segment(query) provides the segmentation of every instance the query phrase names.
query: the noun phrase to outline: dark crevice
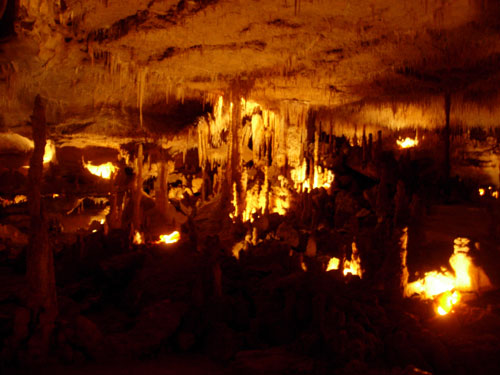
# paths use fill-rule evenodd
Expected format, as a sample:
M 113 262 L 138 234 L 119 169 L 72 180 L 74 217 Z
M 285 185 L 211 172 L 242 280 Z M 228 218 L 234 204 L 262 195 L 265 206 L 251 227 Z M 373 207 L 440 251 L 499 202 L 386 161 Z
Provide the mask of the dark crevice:
M 14 24 L 17 17 L 18 5 L 18 0 L 7 0 L 4 6 L 3 14 L 0 19 L 0 38 L 4 38 L 16 35 L 15 34 L 15 29 Z M 2 10 L 2 1 L 0 1 L 0 13 Z
M 211 105 L 200 100 L 192 99 L 187 99 L 183 102 L 176 101 L 172 98 L 168 103 L 162 102 L 145 106 L 144 111 L 144 123 L 146 128 L 150 131 L 157 134 L 174 134 L 182 130 L 187 126 L 194 124 L 198 118 L 214 111 Z
M 186 17 L 197 13 L 203 10 L 210 5 L 214 4 L 219 0 L 201 0 L 195 1 L 195 5 L 189 9 L 186 5 L 185 2 L 181 0 L 180 2 L 170 8 L 166 14 L 160 14 L 152 15 L 147 9 L 139 11 L 135 14 L 127 17 L 116 22 L 109 28 L 102 28 L 89 32 L 87 40 L 89 40 L 101 42 L 105 40 L 117 40 L 128 34 L 130 30 L 137 29 L 142 25 L 154 19 L 174 25 Z M 154 1 L 148 4 L 148 7 L 152 6 Z

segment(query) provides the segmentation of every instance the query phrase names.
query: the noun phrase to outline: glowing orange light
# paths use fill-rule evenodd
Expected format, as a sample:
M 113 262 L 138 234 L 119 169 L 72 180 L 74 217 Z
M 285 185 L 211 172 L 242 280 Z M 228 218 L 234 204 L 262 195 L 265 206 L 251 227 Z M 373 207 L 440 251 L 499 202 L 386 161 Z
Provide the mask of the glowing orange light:
M 480 196 L 484 196 L 485 194 L 485 189 L 481 188 L 480 187 L 478 191 Z
M 305 191 L 311 190 L 309 178 L 307 175 L 307 162 L 305 159 L 302 164 L 298 167 L 290 171 L 291 177 L 294 183 L 294 187 L 299 193 Z M 313 184 L 312 188 L 314 189 L 322 187 L 326 189 L 330 188 L 335 176 L 332 171 L 328 169 L 324 169 L 320 166 L 315 166 L 313 172 Z
M 440 315 L 447 315 L 461 299 L 461 291 L 469 291 L 473 290 L 471 274 L 473 270 L 478 268 L 472 264 L 472 260 L 469 255 L 469 239 L 459 237 L 454 240 L 454 253 L 450 256 L 449 263 L 454 271 L 454 275 L 443 267 L 440 271 L 433 271 L 425 273 L 424 277 L 414 282 L 408 284 L 405 289 L 405 294 L 408 296 L 415 294 L 419 295 L 422 299 L 434 300 L 436 307 L 436 312 Z
M 402 139 L 401 138 L 396 141 L 399 147 L 402 148 L 411 148 L 417 146 L 419 142 L 416 138 L 414 139 L 407 137 L 404 140 Z
M 141 233 L 137 231 L 136 231 L 134 235 L 133 242 L 134 244 L 139 245 L 144 243 L 143 237 Z
M 169 234 L 164 234 L 160 235 L 160 239 L 154 243 L 159 244 L 170 244 L 178 242 L 180 239 L 180 233 L 177 231 L 175 231 Z
M 447 314 L 452 311 L 453 307 L 461 300 L 461 293 L 455 290 L 453 291 L 446 291 L 436 299 L 437 307 L 436 312 L 442 316 Z
M 494 197 L 496 199 L 500 198 L 499 197 L 499 192 L 498 190 L 493 192 L 492 193 L 492 197 Z
M 304 272 L 307 272 L 307 267 L 303 260 L 301 262 L 301 267 Z
M 117 167 L 115 166 L 110 162 L 104 164 L 98 165 L 94 165 L 89 162 L 88 163 L 84 164 L 85 168 L 91 173 L 102 178 L 106 179 L 110 179 L 112 174 L 117 170 Z
M 14 198 L 14 203 L 17 204 L 22 203 L 27 201 L 27 197 L 24 195 L 16 195 Z
M 56 152 L 56 150 L 54 142 L 51 140 L 47 140 L 44 152 L 43 162 L 44 164 L 48 163 L 52 161 L 54 156 Z
M 359 254 L 355 242 L 353 242 L 352 245 L 352 250 L 351 259 L 350 261 L 346 259 L 344 263 L 343 273 L 345 277 L 348 274 L 356 275 L 360 277 L 361 279 L 362 273 L 361 264 Z
M 329 261 L 327 266 L 326 271 L 337 270 L 338 270 L 340 262 L 340 259 L 335 257 L 331 257 Z

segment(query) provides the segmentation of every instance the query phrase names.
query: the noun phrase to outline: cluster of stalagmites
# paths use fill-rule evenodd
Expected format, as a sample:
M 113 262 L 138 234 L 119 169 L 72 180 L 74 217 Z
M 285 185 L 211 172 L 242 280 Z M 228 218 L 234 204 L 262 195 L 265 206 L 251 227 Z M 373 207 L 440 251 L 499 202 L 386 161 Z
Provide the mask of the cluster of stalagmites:
M 432 306 L 403 300 L 403 273 L 401 253 L 407 242 L 400 240 L 406 226 L 411 240 L 418 230 L 425 206 L 440 198 L 441 191 L 434 190 L 440 180 L 435 166 L 422 165 L 407 152 L 384 151 L 380 133 L 376 141 L 364 135 L 360 142 L 321 131 L 303 108 L 276 115 L 238 97 L 223 111 L 223 102 L 198 125 L 198 157 L 191 160 L 187 151 L 180 164 L 166 158 L 166 151 L 152 151 L 148 144 L 134 146 L 132 167 L 111 179 L 110 204 L 104 225 L 95 224 L 94 231 L 67 239 L 53 227 L 48 232 L 55 256 L 58 315 L 46 324 L 39 319 L 54 302 L 49 278 L 39 285 L 47 297 L 31 307 L 16 286 L 24 284 L 18 268 L 23 259 L 9 260 L 12 280 L 20 281 L 2 295 L 1 305 L 10 304 L 10 313 L 1 320 L 6 339 L 0 342 L 3 362 L 13 365 L 34 362 L 36 349 L 47 349 L 46 356 L 69 364 L 113 358 L 156 358 L 167 352 L 205 353 L 246 373 L 363 373 L 416 373 L 412 366 L 428 371 L 441 373 L 457 370 L 457 363 L 473 372 L 477 364 L 474 357 L 483 347 L 472 348 L 470 353 L 456 352 L 444 338 L 430 331 L 425 320 L 433 315 Z M 169 247 L 153 244 L 153 229 L 164 222 L 181 230 L 181 241 Z M 326 272 L 327 261 L 335 256 L 341 261 L 353 261 L 355 248 L 361 261 L 362 278 L 336 270 Z M 44 251 L 48 242 L 37 221 L 41 192 L 32 189 L 29 198 L 33 216 L 33 237 Z M 285 194 L 292 197 L 282 213 L 275 211 L 278 193 L 273 197 L 273 184 L 289 179 Z M 188 187 L 176 195 L 171 179 L 181 164 Z M 247 191 L 251 180 L 259 187 L 255 210 L 248 211 Z M 40 143 L 35 139 L 38 159 L 30 174 L 41 173 Z M 146 243 L 134 246 L 131 241 L 136 232 L 146 233 Z M 334 181 L 321 180 L 322 167 L 336 175 Z M 32 177 L 30 187 L 40 189 L 40 181 Z M 82 199 L 71 211 L 87 204 Z M 161 159 L 153 169 L 151 159 Z M 495 348 L 485 352 L 494 356 Z

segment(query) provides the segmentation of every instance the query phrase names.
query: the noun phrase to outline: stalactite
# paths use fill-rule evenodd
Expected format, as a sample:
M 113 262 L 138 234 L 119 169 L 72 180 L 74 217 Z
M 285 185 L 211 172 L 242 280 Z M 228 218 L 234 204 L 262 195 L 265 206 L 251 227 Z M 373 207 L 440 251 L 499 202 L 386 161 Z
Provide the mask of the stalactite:
M 138 153 L 135 162 L 135 174 L 136 172 L 135 181 L 135 185 L 133 201 L 133 209 L 132 230 L 131 234 L 134 235 L 136 231 L 141 231 L 142 218 L 141 211 L 141 204 L 143 188 L 143 146 L 141 143 L 138 147 Z
M 156 203 L 160 211 L 163 215 L 167 215 L 168 195 L 168 183 L 169 167 L 167 162 L 162 158 L 160 164 L 159 187 L 159 191 L 156 197 Z
M 140 115 L 140 124 L 141 130 L 143 127 L 143 107 L 144 95 L 146 83 L 146 77 L 148 68 L 146 66 L 145 68 L 141 68 L 138 73 L 137 80 L 138 92 L 137 94 L 139 111 Z

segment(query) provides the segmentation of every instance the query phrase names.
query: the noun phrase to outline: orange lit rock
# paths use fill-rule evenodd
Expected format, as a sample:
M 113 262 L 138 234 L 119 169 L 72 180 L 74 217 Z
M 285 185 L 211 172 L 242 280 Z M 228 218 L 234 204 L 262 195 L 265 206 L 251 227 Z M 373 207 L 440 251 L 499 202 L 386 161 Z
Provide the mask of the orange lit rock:
M 89 163 L 84 163 L 85 168 L 92 174 L 105 179 L 110 179 L 113 173 L 117 171 L 118 168 L 112 163 L 110 162 L 104 164 L 98 165 L 93 165 L 92 163 L 88 162 Z
M 164 234 L 160 235 L 160 239 L 154 243 L 159 244 L 172 244 L 178 242 L 180 239 L 180 233 L 177 231 L 175 231 L 169 234 Z

